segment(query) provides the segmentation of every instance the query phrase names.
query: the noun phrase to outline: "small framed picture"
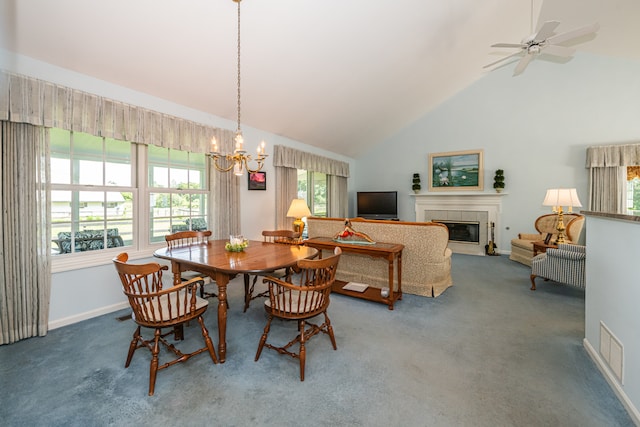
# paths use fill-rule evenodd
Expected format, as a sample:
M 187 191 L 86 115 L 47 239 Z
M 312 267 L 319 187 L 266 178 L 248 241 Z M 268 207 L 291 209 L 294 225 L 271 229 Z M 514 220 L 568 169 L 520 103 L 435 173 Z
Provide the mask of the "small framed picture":
M 248 175 L 248 190 L 266 190 L 266 172 L 260 171 L 256 172 L 250 172 Z
M 549 244 L 550 241 L 552 237 L 552 234 L 551 233 L 547 233 L 546 238 L 545 236 L 544 242 L 545 244 Z

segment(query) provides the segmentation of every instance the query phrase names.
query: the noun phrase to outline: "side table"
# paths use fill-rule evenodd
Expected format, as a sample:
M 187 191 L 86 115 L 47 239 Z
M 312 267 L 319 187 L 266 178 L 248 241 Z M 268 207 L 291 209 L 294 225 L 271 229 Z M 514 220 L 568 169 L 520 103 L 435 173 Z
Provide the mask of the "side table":
M 545 253 L 548 248 L 558 248 L 558 246 L 554 244 L 550 243 L 548 243 L 548 244 L 543 241 L 535 241 L 537 242 L 533 242 L 533 255 L 534 257 L 540 253 Z

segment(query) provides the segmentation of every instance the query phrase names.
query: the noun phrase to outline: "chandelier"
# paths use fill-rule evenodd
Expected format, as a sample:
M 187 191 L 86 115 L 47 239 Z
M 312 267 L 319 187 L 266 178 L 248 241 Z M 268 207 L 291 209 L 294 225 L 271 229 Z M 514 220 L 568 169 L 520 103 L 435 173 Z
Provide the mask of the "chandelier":
M 257 149 L 257 154 L 255 159 L 245 151 L 243 146 L 244 142 L 241 127 L 241 95 L 240 50 L 240 4 L 241 0 L 231 0 L 238 4 L 238 20 L 237 49 L 238 53 L 237 58 L 237 128 L 234 139 L 235 143 L 235 148 L 232 155 L 219 153 L 216 138 L 212 137 L 209 155 L 213 158 L 214 165 L 217 170 L 223 172 L 228 172 L 233 170 L 235 175 L 242 176 L 245 168 L 250 174 L 261 170 L 268 155 L 265 152 L 265 141 L 261 142 Z M 220 159 L 226 159 L 225 166 L 219 164 Z M 250 167 L 250 162 L 254 162 L 258 165 L 254 168 Z

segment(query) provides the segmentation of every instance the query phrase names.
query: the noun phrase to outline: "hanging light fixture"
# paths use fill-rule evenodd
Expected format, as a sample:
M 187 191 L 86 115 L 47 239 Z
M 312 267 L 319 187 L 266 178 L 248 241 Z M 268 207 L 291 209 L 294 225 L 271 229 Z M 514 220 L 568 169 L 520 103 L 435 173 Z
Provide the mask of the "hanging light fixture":
M 257 149 L 257 154 L 254 160 L 243 148 L 244 141 L 241 128 L 241 95 L 240 38 L 240 4 L 241 0 L 232 0 L 238 4 L 238 20 L 237 49 L 238 53 L 237 58 L 237 128 L 234 139 L 235 143 L 235 148 L 233 154 L 223 154 L 219 152 L 216 140 L 214 136 L 211 141 L 210 153 L 209 154 L 213 159 L 215 168 L 222 172 L 228 172 L 233 170 L 234 174 L 239 176 L 243 175 L 244 169 L 251 173 L 261 170 L 268 155 L 265 152 L 265 141 L 261 142 Z M 227 159 L 226 166 L 221 166 L 218 161 L 222 158 Z M 254 169 L 249 166 L 251 161 L 255 161 L 257 165 Z

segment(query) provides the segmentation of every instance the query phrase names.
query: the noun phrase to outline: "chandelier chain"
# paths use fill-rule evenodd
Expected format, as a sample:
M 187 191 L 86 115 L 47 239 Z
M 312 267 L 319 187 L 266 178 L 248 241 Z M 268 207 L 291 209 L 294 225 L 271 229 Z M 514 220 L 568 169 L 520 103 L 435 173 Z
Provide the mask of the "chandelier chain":
M 237 10 L 238 18 L 238 24 L 237 28 L 238 32 L 237 37 L 237 50 L 238 54 L 237 61 L 237 131 L 240 132 L 241 130 L 241 58 L 240 51 L 241 53 L 240 24 L 240 4 L 241 0 L 237 0 L 238 8 L 238 12 Z

